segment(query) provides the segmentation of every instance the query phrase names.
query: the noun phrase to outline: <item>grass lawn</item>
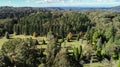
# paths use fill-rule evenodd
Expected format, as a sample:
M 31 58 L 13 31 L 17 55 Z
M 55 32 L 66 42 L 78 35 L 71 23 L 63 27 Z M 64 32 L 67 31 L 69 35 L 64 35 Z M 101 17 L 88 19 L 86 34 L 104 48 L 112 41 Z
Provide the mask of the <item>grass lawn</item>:
M 37 38 L 29 35 L 18 35 L 10 34 L 10 39 L 20 38 L 30 38 L 30 37 L 34 39 L 38 39 Z M 3 38 L 0 38 L 0 50 L 4 42 L 8 41 L 9 39 L 6 39 L 5 37 L 1 37 Z M 38 48 L 46 48 L 46 45 L 37 45 Z M 42 39 L 46 40 L 46 38 L 44 37 L 40 37 L 41 40 L 44 40 Z M 42 43 L 40 42 L 39 42 L 40 44 Z
M 99 63 L 94 63 L 88 64 L 84 64 L 84 67 L 103 67 L 101 63 L 97 62 Z
M 31 38 L 29 37 L 35 38 L 29 35 L 17 35 L 11 34 L 10 37 L 11 39 L 18 38 Z
M 79 41 L 75 40 L 71 40 L 71 42 L 67 42 L 65 39 L 65 42 L 62 43 L 62 47 L 71 47 L 69 48 L 73 47 L 71 48 L 76 47 L 78 46 L 78 48 L 80 44 L 81 45 Z M 10 39 L 20 38 L 30 38 L 30 37 L 34 39 L 38 39 L 37 38 L 29 35 L 18 35 L 10 34 Z M 47 48 L 47 45 L 42 44 L 42 42 L 43 38 L 46 42 L 47 43 L 49 42 L 47 41 L 46 41 L 46 37 L 37 37 L 39 38 L 38 41 L 40 38 L 39 44 L 41 45 L 37 45 L 37 48 Z M 0 50 L 4 42 L 8 41 L 9 39 L 6 39 L 5 37 L 1 37 L 3 38 L 0 38 Z M 73 50 L 69 50 L 69 52 L 73 52 Z M 85 47 L 83 46 L 82 44 L 83 48 Z M 59 40 L 60 40 L 60 39 L 59 38 Z
M 81 44 L 77 41 L 75 40 L 70 41 L 72 42 L 68 42 L 66 41 L 62 43 L 62 47 L 67 47 L 68 46 L 75 47 Z
M 69 48 L 74 47 L 75 47 L 79 45 L 80 45 L 79 41 L 75 40 L 70 41 L 72 42 L 67 42 L 65 39 L 65 42 L 62 43 L 62 47 L 71 47 Z M 18 35 L 10 34 L 10 39 L 20 38 L 30 38 L 30 37 L 34 39 L 38 39 L 34 37 L 29 35 Z M 37 37 L 40 38 L 39 45 L 37 45 L 37 48 L 47 48 L 47 45 L 43 44 L 42 43 L 43 38 L 46 42 L 47 43 L 49 42 L 47 41 L 46 41 L 46 37 Z M 4 37 L 0 39 L 0 50 L 4 42 L 8 41 L 9 39 L 7 39 Z M 69 52 L 73 52 L 73 50 L 69 50 Z M 59 38 L 59 40 L 60 40 L 60 39 Z

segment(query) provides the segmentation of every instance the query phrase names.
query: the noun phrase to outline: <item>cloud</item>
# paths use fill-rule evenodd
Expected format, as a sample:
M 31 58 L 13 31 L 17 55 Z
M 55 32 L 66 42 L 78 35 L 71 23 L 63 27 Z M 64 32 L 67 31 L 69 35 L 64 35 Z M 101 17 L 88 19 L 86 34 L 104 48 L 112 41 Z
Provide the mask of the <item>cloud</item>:
M 109 3 L 116 2 L 120 2 L 120 0 L 24 0 L 28 3 L 41 4 L 55 3 L 74 3 L 72 4 L 79 3 L 90 3 L 94 2 L 99 3 Z
M 8 3 L 11 4 L 13 2 L 10 0 L 8 0 Z
M 44 3 L 70 3 L 79 2 L 83 0 L 35 0 L 34 4 L 35 3 L 37 4 Z
M 37 0 L 26 0 L 27 1 L 24 1 L 28 3 L 33 2 Z
M 95 0 L 95 2 L 120 2 L 120 0 Z
M 66 0 L 37 0 L 34 2 L 38 4 L 41 3 L 53 3 L 60 2 L 64 2 Z
M 29 0 L 24 1 L 28 3 L 31 1 Z

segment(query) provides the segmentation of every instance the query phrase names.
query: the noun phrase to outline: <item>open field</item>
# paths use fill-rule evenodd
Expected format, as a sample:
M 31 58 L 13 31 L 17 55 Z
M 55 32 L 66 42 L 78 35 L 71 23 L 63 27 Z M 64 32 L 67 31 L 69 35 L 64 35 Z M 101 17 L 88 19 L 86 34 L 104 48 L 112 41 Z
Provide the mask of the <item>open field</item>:
M 103 67 L 103 65 L 102 64 L 98 62 L 99 63 L 94 63 L 88 64 L 84 64 L 84 67 Z
M 11 33 L 10 38 L 11 39 L 20 38 L 28 38 L 37 39 L 35 37 L 28 35 L 16 35 L 12 34 Z M 0 38 L 0 50 L 3 44 L 4 43 L 9 40 L 9 39 L 6 39 L 5 37 L 1 37 L 3 38 Z M 42 48 L 40 47 L 45 48 L 46 48 L 45 45 L 38 45 L 38 48 Z M 46 38 L 44 37 L 40 37 L 41 39 L 45 39 L 46 41 Z M 40 41 L 39 43 L 41 43 Z
M 75 47 L 79 45 L 80 45 L 79 41 L 73 40 L 70 42 L 68 42 L 66 41 L 62 43 L 62 47 L 66 47 L 70 46 L 71 47 Z M 30 38 L 37 39 L 37 36 L 36 38 L 32 36 L 28 35 L 17 35 L 11 34 L 10 37 L 10 39 L 21 38 Z M 7 41 L 9 40 L 4 37 L 3 37 L 1 38 L 0 39 L 0 49 L 2 45 L 2 44 Z M 40 47 L 46 48 L 46 45 L 41 45 L 41 43 L 40 41 L 39 43 L 40 45 L 37 45 L 38 48 L 42 48 Z M 46 42 L 47 44 L 46 38 L 44 37 L 40 37 L 41 41 L 42 40 L 44 39 Z

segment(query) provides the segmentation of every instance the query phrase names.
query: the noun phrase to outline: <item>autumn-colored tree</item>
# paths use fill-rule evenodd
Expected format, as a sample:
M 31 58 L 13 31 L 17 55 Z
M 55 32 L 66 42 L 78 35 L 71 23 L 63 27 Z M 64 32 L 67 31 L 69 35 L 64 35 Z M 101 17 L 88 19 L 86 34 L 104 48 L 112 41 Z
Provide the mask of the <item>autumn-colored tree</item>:
M 69 42 L 70 41 L 72 37 L 72 33 L 70 32 L 67 36 L 67 41 Z
M 78 42 L 79 40 L 83 35 L 83 32 L 82 31 L 78 34 L 77 38 Z
M 37 33 L 35 31 L 33 34 L 33 37 L 36 37 L 37 35 Z
M 79 34 L 80 34 L 81 37 L 83 34 L 82 30 Z
M 67 36 L 68 39 L 71 39 L 72 37 L 72 33 L 70 32 Z

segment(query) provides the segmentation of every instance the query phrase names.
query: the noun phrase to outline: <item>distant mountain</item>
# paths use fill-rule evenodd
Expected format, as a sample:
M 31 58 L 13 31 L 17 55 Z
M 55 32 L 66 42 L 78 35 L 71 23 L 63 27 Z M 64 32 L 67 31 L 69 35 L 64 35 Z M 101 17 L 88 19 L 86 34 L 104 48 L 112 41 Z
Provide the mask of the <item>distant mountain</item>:
M 45 9 L 52 10 L 78 10 L 80 11 L 85 10 L 109 10 L 111 8 L 109 7 L 44 7 Z
M 67 10 L 107 10 L 111 8 L 101 7 L 62 7 L 62 9 Z
M 45 7 L 45 9 L 50 10 L 75 10 L 79 11 L 88 10 L 105 10 L 112 11 L 116 11 L 120 12 L 120 6 L 115 6 L 117 7 Z
M 120 13 L 120 6 L 115 6 L 117 7 L 113 7 L 109 10 L 115 11 L 119 11 Z

